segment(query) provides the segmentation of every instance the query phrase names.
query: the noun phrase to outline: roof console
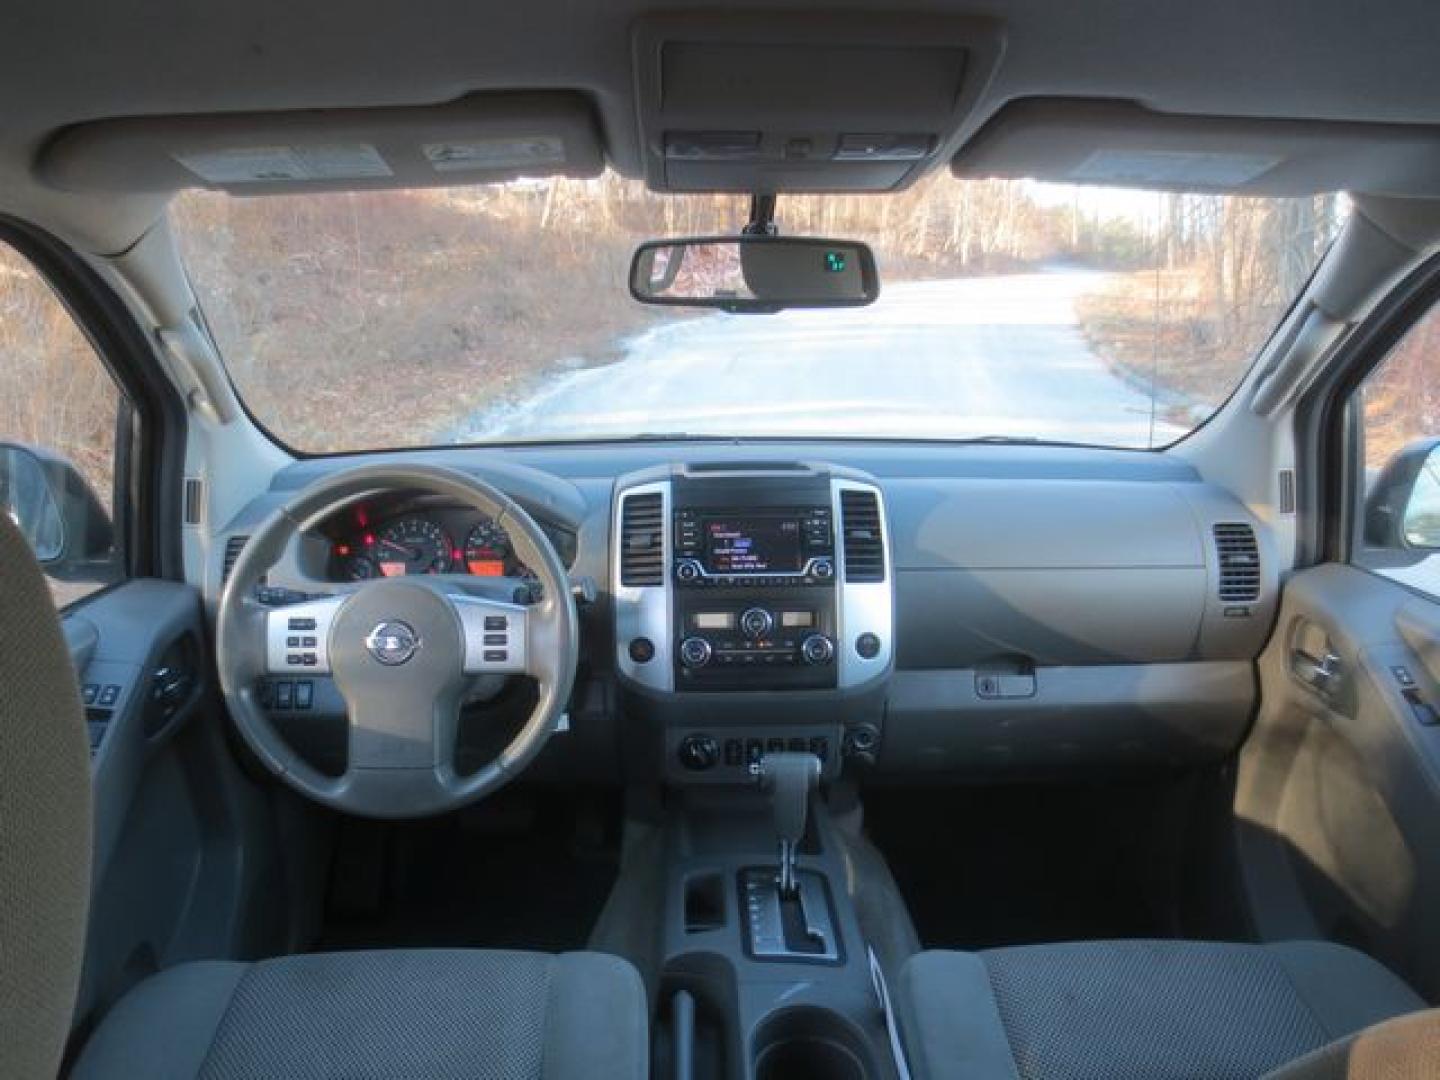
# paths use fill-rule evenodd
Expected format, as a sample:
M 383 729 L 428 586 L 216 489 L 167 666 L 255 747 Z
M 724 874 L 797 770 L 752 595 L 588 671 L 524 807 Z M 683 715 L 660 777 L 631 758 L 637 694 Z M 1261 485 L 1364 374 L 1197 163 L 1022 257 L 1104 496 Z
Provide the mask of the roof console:
M 656 190 L 762 192 L 886 191 L 904 188 L 935 163 L 948 162 L 958 145 L 960 127 L 993 72 L 1003 44 L 997 21 L 985 19 L 911 15 L 782 14 L 667 16 L 640 20 L 633 39 L 637 106 L 647 182 Z

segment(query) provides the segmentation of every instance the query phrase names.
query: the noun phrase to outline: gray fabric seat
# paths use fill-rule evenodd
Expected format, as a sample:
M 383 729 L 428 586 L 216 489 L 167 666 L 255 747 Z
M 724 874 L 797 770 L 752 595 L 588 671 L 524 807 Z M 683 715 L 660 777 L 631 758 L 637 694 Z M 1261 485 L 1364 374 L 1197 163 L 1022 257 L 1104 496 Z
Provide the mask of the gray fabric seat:
M 1133 940 L 1014 947 L 977 953 L 930 951 L 911 958 L 898 977 L 895 996 L 908 1055 L 917 1079 L 954 1077 L 1038 1080 L 1173 1080 L 1255 1078 L 1369 1026 L 1426 1006 L 1401 980 L 1366 955 L 1330 943 L 1307 942 L 1255 945 Z
M 78 1080 L 143 1077 L 149 1080 L 208 1080 L 341 1078 L 346 1080 L 528 1078 L 551 1080 L 587 1077 L 643 1078 L 648 1072 L 647 1006 L 639 974 L 626 960 L 596 953 L 544 954 L 470 950 L 399 950 L 293 956 L 255 963 L 197 962 L 169 969 L 140 984 L 116 1005 L 88 1044 L 72 1076 Z
M 0 505 L 0 1072 L 6 1077 L 53 1077 L 58 1069 L 71 1022 L 80 977 L 90 889 L 91 811 L 88 741 L 76 678 L 49 589 L 23 536 Z

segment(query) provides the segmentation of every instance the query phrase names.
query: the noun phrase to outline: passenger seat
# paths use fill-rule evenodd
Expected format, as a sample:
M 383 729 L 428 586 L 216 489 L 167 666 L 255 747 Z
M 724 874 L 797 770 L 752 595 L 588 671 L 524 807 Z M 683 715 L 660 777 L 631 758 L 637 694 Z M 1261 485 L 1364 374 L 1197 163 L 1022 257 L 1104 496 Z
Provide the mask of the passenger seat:
M 1296 1063 L 1279 1075 L 1290 1077 L 1346 1077 L 1347 1049 L 1316 1053 L 1373 1025 L 1426 1008 L 1425 1003 L 1391 971 L 1357 951 L 1329 943 L 1230 944 L 1174 941 L 1122 940 L 1013 947 L 974 953 L 931 951 L 912 956 L 897 979 L 896 1003 L 915 1080 L 980 1077 L 1025 1080 L 1104 1080 L 1108 1078 L 1251 1080 Z M 1440 1044 L 1440 1026 L 1406 1026 L 1407 1038 L 1384 1041 L 1385 1047 L 1403 1043 L 1410 1052 L 1433 1052 Z M 1406 1063 L 1401 1069 L 1370 1074 L 1399 1077 L 1440 1075 L 1440 1061 L 1428 1073 Z M 1306 1055 L 1316 1055 L 1314 1072 L 1299 1067 Z

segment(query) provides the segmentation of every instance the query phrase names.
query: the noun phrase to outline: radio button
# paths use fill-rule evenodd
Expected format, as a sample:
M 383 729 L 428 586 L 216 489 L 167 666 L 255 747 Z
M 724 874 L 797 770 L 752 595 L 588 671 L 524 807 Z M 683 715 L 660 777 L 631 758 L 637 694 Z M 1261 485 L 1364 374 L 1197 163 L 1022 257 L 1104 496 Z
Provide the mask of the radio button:
M 683 664 L 688 668 L 696 668 L 705 666 L 711 660 L 712 652 L 710 644 L 702 638 L 696 637 L 690 637 L 683 640 L 680 646 L 680 657 Z
M 812 576 L 818 580 L 827 581 L 833 578 L 834 572 L 833 563 L 828 559 L 816 559 L 812 566 L 811 572 Z
M 774 617 L 770 611 L 760 607 L 753 607 L 745 610 L 740 616 L 739 625 L 744 635 L 752 640 L 764 639 L 773 630 L 775 623 Z
M 806 638 L 801 646 L 801 653 L 806 663 L 814 665 L 821 665 L 830 663 L 834 657 L 834 644 L 829 638 L 822 634 L 813 634 Z

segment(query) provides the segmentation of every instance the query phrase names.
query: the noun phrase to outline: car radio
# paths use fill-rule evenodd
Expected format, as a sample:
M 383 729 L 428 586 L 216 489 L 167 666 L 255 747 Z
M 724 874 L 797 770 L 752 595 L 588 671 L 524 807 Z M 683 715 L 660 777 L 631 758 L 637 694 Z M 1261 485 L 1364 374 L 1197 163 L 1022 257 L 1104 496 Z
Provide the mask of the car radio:
M 676 510 L 674 523 L 675 583 L 681 588 L 767 586 L 789 587 L 830 584 L 834 577 L 834 540 L 830 506 L 716 511 L 691 508 Z
M 673 530 L 677 686 L 683 689 L 833 688 L 836 626 L 834 532 L 830 505 L 730 508 L 686 507 L 674 511 Z

